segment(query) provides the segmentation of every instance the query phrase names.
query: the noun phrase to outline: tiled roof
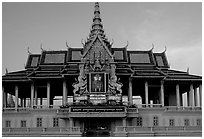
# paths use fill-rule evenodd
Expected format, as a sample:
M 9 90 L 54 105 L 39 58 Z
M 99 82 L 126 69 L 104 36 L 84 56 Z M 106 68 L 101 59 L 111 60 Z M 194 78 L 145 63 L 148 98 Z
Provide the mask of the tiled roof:
M 69 48 L 68 51 L 67 60 L 66 58 L 66 63 L 71 62 L 80 62 L 81 60 L 81 56 L 83 52 L 83 49 L 81 48 Z
M 114 57 L 114 60 L 117 62 L 127 62 L 127 51 L 125 47 L 123 48 L 112 48 L 112 53 Z
M 156 66 L 158 66 L 160 68 L 169 68 L 168 62 L 166 57 L 165 53 L 155 53 L 153 54 L 156 62 Z
M 127 51 L 125 46 L 124 48 L 112 48 L 111 52 L 114 56 L 116 67 L 116 75 L 131 75 L 135 78 L 162 78 L 166 80 L 185 80 L 192 81 L 190 80 L 202 81 L 202 77 L 200 76 L 191 75 L 186 72 L 174 70 L 169 69 L 168 62 L 165 53 L 152 53 L 152 51 Z M 81 48 L 69 48 L 68 51 L 44 51 L 40 54 L 29 54 L 27 62 L 26 69 L 21 71 L 13 72 L 8 73 L 2 77 L 2 81 L 28 81 L 34 78 L 61 78 L 65 75 L 79 75 L 79 64 L 81 57 L 83 49 Z
M 128 51 L 128 59 L 130 60 L 128 60 L 130 64 L 139 65 L 150 65 L 154 66 L 155 65 L 154 58 L 152 52 L 153 51 Z
M 66 60 L 67 55 L 67 51 L 42 51 L 41 62 L 40 60 L 40 65 L 64 65 Z
M 28 56 L 27 65 L 26 63 L 26 68 L 34 68 L 38 66 L 40 60 L 41 54 L 31 54 Z

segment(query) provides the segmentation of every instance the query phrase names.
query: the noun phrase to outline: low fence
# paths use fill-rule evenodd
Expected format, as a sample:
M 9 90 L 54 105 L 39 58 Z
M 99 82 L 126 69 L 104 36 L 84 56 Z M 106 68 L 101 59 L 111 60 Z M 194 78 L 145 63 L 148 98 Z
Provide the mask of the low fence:
M 59 136 L 57 135 L 72 136 L 81 136 L 82 132 L 81 134 L 80 127 L 73 127 L 59 128 L 55 127 L 51 128 L 44 128 L 40 127 L 32 128 L 25 128 L 21 127 L 23 128 L 2 128 L 2 135 L 5 136 L 34 136 L 49 135 L 53 136 L 55 135 Z
M 152 132 L 157 131 L 202 131 L 202 127 L 200 126 L 171 126 L 173 127 L 169 126 L 162 126 L 148 127 L 130 126 L 125 127 L 121 126 L 117 126 L 119 127 L 116 127 L 115 132 L 133 132 L 148 131 Z
M 141 104 L 143 105 L 126 106 L 122 106 L 125 107 L 125 112 L 134 112 L 138 113 L 138 110 L 156 110 L 173 111 L 200 111 L 203 109 L 200 107 L 187 107 L 179 106 L 181 107 L 173 106 L 163 106 L 162 108 L 161 104 L 154 104 L 146 106 L 145 104 Z M 71 112 L 71 107 L 67 108 L 60 108 L 60 106 L 58 105 L 51 105 L 48 107 L 49 106 L 39 105 L 37 106 L 32 107 L 34 108 L 28 107 L 18 107 L 17 110 L 13 107 L 11 107 L 3 108 L 3 112 L 14 112 L 12 111 L 24 112 L 32 110 L 42 110 L 40 109 L 47 110 L 61 110 L 57 112 L 59 112 L 66 113 Z M 85 105 L 84 107 L 86 107 Z M 106 109 L 105 107 L 104 109 Z
M 121 126 L 117 126 L 119 127 L 116 127 L 114 133 L 113 131 L 114 136 L 201 136 L 202 134 L 202 126 L 178 126 L 168 127 L 164 126 L 152 127 L 139 127 L 129 126 L 125 127 Z

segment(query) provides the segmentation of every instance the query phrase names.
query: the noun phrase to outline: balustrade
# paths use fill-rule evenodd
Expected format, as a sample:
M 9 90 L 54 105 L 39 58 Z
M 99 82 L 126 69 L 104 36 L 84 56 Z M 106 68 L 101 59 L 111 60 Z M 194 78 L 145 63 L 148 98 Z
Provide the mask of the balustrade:
M 19 127 L 21 128 L 3 128 L 2 131 L 3 133 L 7 132 L 11 133 L 16 132 L 20 133 L 24 132 L 22 133 L 26 132 L 24 133 L 28 132 L 31 133 L 35 133 L 50 132 L 54 133 L 69 132 L 80 132 L 80 127 L 74 127 L 58 128 L 55 127 L 51 128 L 45 128 L 41 127 L 43 128 L 38 127 L 36 128 L 37 127 L 31 128 L 23 128 Z

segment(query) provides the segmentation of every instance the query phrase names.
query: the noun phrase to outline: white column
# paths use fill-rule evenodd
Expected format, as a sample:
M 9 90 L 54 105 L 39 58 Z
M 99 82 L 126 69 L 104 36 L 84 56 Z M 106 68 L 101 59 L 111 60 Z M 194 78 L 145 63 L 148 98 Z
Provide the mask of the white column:
M 133 79 L 129 78 L 129 86 L 128 95 L 128 99 L 129 105 L 132 105 L 133 104 L 132 95 L 132 80 Z
M 37 87 L 35 87 L 35 106 L 39 105 L 38 104 L 38 102 L 37 91 Z
M 47 105 L 49 108 L 50 104 L 50 82 L 48 80 L 47 85 Z
M 177 107 L 180 107 L 180 95 L 179 84 L 176 84 L 176 97 Z
M 160 99 L 162 107 L 164 106 L 164 81 L 161 81 L 160 92 L 161 93 L 160 96 L 161 98 Z
M 71 127 L 73 127 L 73 118 L 69 118 L 70 126 Z
M 200 84 L 199 87 L 199 91 L 200 103 L 200 107 L 202 107 L 202 84 Z
M 189 93 L 190 99 L 190 106 L 194 107 L 195 106 L 194 99 L 194 93 L 193 84 L 191 84 L 190 87 L 190 93 L 189 91 L 190 95 Z
M 18 87 L 19 86 L 15 85 L 15 108 L 16 112 L 18 108 Z
M 146 80 L 145 85 L 145 102 L 147 108 L 148 106 L 148 82 Z
M 127 123 L 126 118 L 124 118 L 122 119 L 123 123 L 123 127 L 126 127 L 127 125 Z
M 198 97 L 197 87 L 195 87 L 194 90 L 194 92 L 195 104 L 196 107 L 199 106 L 199 102 Z
M 2 97 L 3 101 L 2 99 L 3 105 L 2 105 L 4 109 L 6 106 L 6 102 L 7 98 L 6 97 L 6 93 L 4 91 L 4 87 L 2 85 Z
M 35 103 L 33 103 L 34 97 L 34 83 L 31 83 L 31 96 L 30 103 L 30 107 L 33 108 L 33 104 Z
M 64 78 L 63 83 L 63 96 L 62 105 L 66 105 L 67 101 L 67 89 L 66 80 Z

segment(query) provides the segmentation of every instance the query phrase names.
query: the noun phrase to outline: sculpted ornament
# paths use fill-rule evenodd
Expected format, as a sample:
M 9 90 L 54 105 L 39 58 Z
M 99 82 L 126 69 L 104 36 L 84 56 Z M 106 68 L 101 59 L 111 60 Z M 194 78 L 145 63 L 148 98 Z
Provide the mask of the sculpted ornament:
M 78 90 L 80 95 L 81 94 L 82 94 L 87 91 L 87 81 L 86 77 L 84 73 L 84 65 L 81 65 L 79 66 L 80 70 L 80 75 L 78 77 L 78 81 L 77 82 L 79 83 L 75 83 L 72 85 L 74 88 L 73 93 L 76 94 Z
M 109 85 L 108 88 L 109 86 L 109 91 L 110 91 L 115 94 L 115 89 L 120 92 L 121 95 L 122 93 L 122 88 L 121 90 L 122 84 L 123 83 L 117 83 L 117 78 L 114 74 L 114 77 L 113 75 L 109 81 Z

